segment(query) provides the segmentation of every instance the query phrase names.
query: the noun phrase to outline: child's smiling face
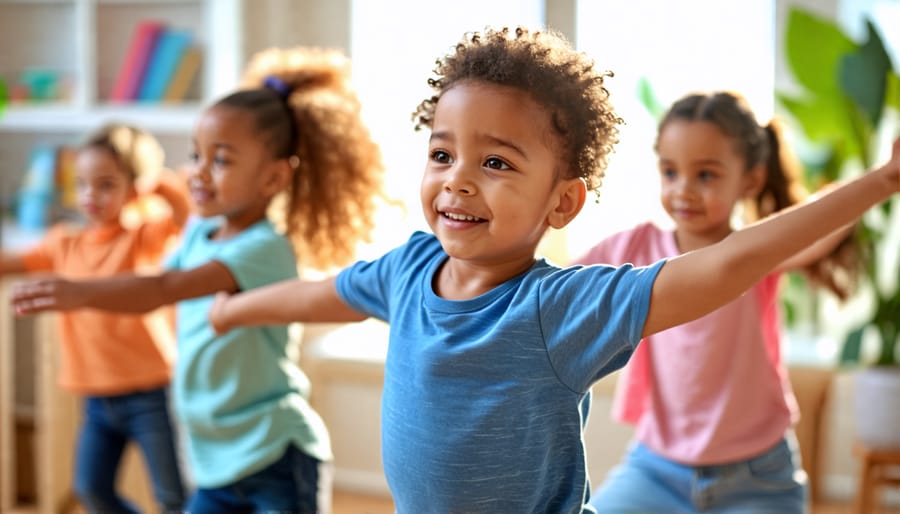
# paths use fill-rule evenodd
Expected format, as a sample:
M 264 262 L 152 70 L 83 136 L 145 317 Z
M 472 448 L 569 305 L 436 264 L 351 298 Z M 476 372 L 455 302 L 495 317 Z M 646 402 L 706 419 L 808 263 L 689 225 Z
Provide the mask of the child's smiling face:
M 90 225 L 101 225 L 118 222 L 120 213 L 125 204 L 135 196 L 133 181 L 108 149 L 97 147 L 89 147 L 79 151 L 76 159 L 75 170 L 77 199 L 79 207 Z
M 204 217 L 222 215 L 226 220 L 226 227 L 220 237 L 226 237 L 233 231 L 240 231 L 265 217 L 270 198 L 278 191 L 279 187 L 273 178 L 278 160 L 273 157 L 255 128 L 254 119 L 248 111 L 217 105 L 203 113 L 196 127 L 193 143 L 192 161 L 188 174 L 188 183 L 197 213 Z
M 556 213 L 560 206 L 560 192 L 573 184 L 571 180 L 559 180 L 561 161 L 558 151 L 560 146 L 551 127 L 549 114 L 527 94 L 515 88 L 480 82 L 467 81 L 454 86 L 443 93 L 436 107 L 428 151 L 428 158 L 421 186 L 421 199 L 425 218 L 451 258 L 466 260 L 472 264 L 528 267 L 533 262 L 536 248 L 549 225 L 559 228 L 572 218 L 561 222 Z

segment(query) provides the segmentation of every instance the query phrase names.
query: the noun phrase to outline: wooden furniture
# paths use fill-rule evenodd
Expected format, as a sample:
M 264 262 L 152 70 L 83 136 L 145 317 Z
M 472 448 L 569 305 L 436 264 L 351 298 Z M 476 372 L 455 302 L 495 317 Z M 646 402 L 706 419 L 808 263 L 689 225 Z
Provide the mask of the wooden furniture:
M 860 461 L 859 481 L 854 509 L 854 514 L 873 514 L 880 506 L 880 500 L 879 493 L 882 486 L 900 487 L 900 449 L 886 450 L 873 449 L 857 443 L 854 449 L 856 455 Z
M 80 398 L 61 389 L 56 384 L 59 367 L 59 345 L 56 333 L 56 320 L 53 313 L 15 319 L 7 301 L 14 278 L 0 279 L 0 352 L 0 514 L 27 508 L 36 508 L 36 514 L 61 514 L 72 512 L 77 503 L 71 488 L 73 473 L 75 439 L 80 421 Z M 154 512 L 156 508 L 143 462 L 137 450 L 131 445 L 124 456 L 118 483 L 119 491 L 145 512 Z M 28 439 L 33 441 L 33 457 L 29 455 L 16 446 L 24 439 L 15 435 L 17 422 L 34 428 Z M 25 505 L 19 501 L 20 484 L 32 481 L 37 505 Z M 26 477 L 19 474 L 33 471 L 34 476 Z
M 18 506 L 17 471 L 29 468 L 18 463 L 15 442 L 15 428 L 17 419 L 30 418 L 34 429 L 34 478 L 39 514 L 49 514 L 59 512 L 73 503 L 70 487 L 72 472 L 72 445 L 77 424 L 77 403 L 74 397 L 56 387 L 55 380 L 58 369 L 58 356 L 54 315 L 48 314 L 17 320 L 12 314 L 7 300 L 12 280 L 1 280 L 0 285 L 0 327 L 0 420 L 0 512 L 8 512 Z M 20 386 L 34 392 L 33 404 L 24 403 L 15 393 Z M 25 330 L 24 324 L 30 324 L 31 341 L 17 341 L 16 334 Z M 16 358 L 16 351 L 28 344 L 25 355 L 30 355 L 30 359 Z M 33 363 L 32 369 L 17 368 L 16 363 Z

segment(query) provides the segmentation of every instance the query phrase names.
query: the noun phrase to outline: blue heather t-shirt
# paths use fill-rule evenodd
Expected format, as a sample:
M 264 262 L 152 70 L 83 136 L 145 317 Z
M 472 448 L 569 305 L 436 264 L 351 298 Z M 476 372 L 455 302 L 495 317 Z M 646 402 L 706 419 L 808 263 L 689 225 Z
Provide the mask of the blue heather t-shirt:
M 280 458 L 289 445 L 294 445 L 312 457 L 325 461 L 332 459 L 328 432 L 322 420 L 308 403 L 309 381 L 288 355 L 287 326 L 243 327 L 217 337 L 208 323 L 208 313 L 214 299 L 212 295 L 178 302 L 176 330 L 178 346 L 172 389 L 175 411 L 187 427 L 191 470 L 197 485 L 203 488 L 220 487 L 234 482 L 266 467 Z M 188 228 L 179 247 L 166 263 L 167 268 L 187 270 L 215 260 L 227 267 L 242 291 L 297 277 L 296 259 L 288 241 L 276 232 L 268 221 L 260 221 L 229 240 L 211 240 L 210 236 L 220 224 L 217 219 L 202 219 Z
M 371 262 L 359 262 L 338 275 L 337 290 L 342 299 L 355 309 L 391 324 L 382 406 L 383 463 L 398 514 L 515 513 L 572 513 L 593 512 L 586 504 L 589 492 L 582 433 L 589 403 L 589 388 L 596 380 L 623 366 L 639 341 L 649 306 L 652 284 L 664 260 L 646 268 L 595 266 L 560 269 L 540 259 L 531 269 L 477 298 L 457 302 L 436 297 L 431 284 L 438 269 L 448 258 L 435 236 L 417 231 L 406 244 Z

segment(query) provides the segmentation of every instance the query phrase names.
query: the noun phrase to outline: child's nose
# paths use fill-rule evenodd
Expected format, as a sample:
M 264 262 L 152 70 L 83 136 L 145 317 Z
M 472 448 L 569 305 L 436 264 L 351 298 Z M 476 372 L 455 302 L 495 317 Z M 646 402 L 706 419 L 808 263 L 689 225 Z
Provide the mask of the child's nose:
M 674 188 L 677 195 L 685 197 L 693 195 L 694 191 L 694 187 L 692 181 L 685 178 L 680 178 L 675 181 Z
M 474 193 L 476 189 L 472 180 L 471 173 L 462 162 L 447 171 L 445 176 L 444 189 L 447 192 L 454 192 L 458 194 L 464 194 L 469 195 Z
M 211 176 L 209 171 L 211 166 L 204 160 L 198 159 L 189 166 L 188 165 L 187 174 L 188 179 L 193 179 L 205 181 L 208 181 Z

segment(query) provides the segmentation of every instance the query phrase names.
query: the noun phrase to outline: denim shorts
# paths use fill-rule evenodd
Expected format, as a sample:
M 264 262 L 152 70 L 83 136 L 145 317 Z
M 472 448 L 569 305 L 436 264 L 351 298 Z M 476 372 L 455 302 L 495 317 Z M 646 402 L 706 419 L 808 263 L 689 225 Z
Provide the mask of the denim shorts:
M 749 459 L 725 464 L 704 466 L 689 466 L 668 460 L 639 443 L 633 444 L 622 463 L 613 469 L 591 498 L 590 503 L 600 514 L 746 514 L 807 514 L 807 477 L 800 464 L 799 451 L 795 438 L 791 434 L 773 447 Z
M 265 468 L 226 486 L 214 488 L 198 488 L 188 503 L 187 514 L 326 514 L 330 509 L 330 478 L 328 466 L 291 445 L 287 447 L 281 458 Z

